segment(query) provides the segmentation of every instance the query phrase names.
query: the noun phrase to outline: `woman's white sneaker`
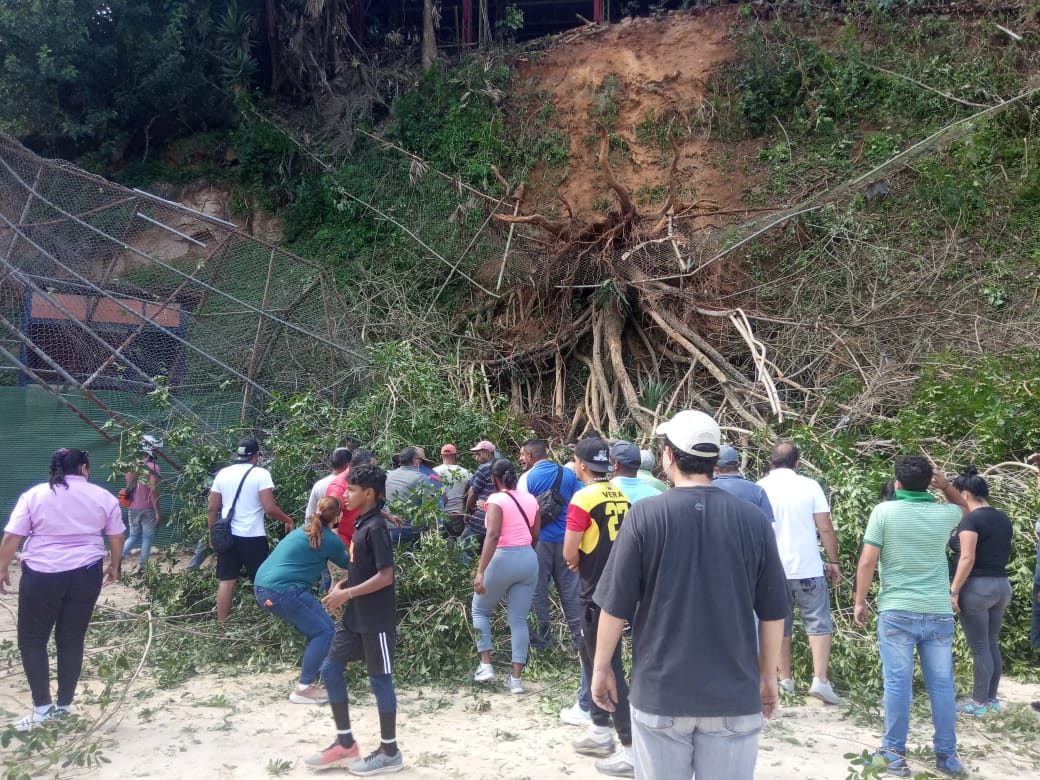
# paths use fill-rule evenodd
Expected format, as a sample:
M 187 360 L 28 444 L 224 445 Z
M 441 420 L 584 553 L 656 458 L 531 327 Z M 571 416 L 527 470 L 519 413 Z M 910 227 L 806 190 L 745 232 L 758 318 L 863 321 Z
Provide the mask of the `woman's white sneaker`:
M 49 720 L 57 714 L 56 708 L 52 705 L 46 705 L 46 706 L 34 708 L 30 714 L 13 724 L 14 730 L 20 732 L 27 732 Z
M 480 663 L 474 675 L 474 681 L 479 683 L 491 681 L 495 678 L 494 668 L 491 664 Z

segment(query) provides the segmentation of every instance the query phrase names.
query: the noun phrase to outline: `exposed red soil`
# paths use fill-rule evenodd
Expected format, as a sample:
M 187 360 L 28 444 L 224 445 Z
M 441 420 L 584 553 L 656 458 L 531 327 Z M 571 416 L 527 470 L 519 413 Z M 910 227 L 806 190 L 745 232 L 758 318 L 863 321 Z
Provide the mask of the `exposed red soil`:
M 690 117 L 700 110 L 702 118 L 710 115 L 710 107 L 703 105 L 708 77 L 735 54 L 727 33 L 737 17 L 737 9 L 729 7 L 699 11 L 674 12 L 662 19 L 639 18 L 563 37 L 553 42 L 544 54 L 532 56 L 520 68 L 520 75 L 529 90 L 551 92 L 555 109 L 554 122 L 570 139 L 570 159 L 566 170 L 539 165 L 530 176 L 522 207 L 525 213 L 563 208 L 557 193 L 569 203 L 576 216 L 603 211 L 604 202 L 614 203 L 596 160 L 596 146 L 587 140 L 597 132 L 594 101 L 612 73 L 616 82 L 617 116 L 611 132 L 627 141 L 629 154 L 611 153 L 611 164 L 619 181 L 633 193 L 667 186 L 671 151 L 638 141 L 636 127 L 651 117 L 673 116 L 684 135 L 676 178 L 677 192 L 686 203 L 702 198 L 717 202 L 721 209 L 739 209 L 746 181 L 738 172 L 717 170 L 712 161 L 712 143 L 705 140 L 705 126 L 692 124 Z

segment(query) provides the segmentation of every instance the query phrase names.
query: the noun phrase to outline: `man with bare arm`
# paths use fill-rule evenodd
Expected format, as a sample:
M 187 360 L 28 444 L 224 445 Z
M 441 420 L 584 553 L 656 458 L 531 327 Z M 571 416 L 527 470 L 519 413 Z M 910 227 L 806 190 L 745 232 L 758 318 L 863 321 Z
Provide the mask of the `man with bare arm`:
M 231 521 L 232 546 L 229 550 L 218 553 L 216 570 L 218 582 L 217 607 L 217 620 L 222 623 L 229 617 L 237 581 L 244 571 L 251 583 L 270 550 L 264 523 L 265 514 L 284 524 L 286 534 L 294 528 L 293 520 L 279 507 L 274 498 L 274 485 L 269 471 L 259 466 L 259 443 L 254 437 L 241 439 L 233 456 L 236 462 L 220 470 L 215 476 L 210 491 L 208 505 L 208 523 L 210 528 L 221 518 L 226 518 L 234 505 L 234 514 Z
M 765 491 L 773 511 L 776 540 L 787 578 L 792 608 L 786 621 L 779 668 L 780 686 L 789 693 L 796 692 L 791 663 L 793 619 L 793 604 L 798 606 L 803 626 L 808 636 L 812 657 L 814 678 L 808 693 L 828 704 L 838 704 L 839 700 L 827 678 L 833 631 L 828 584 L 836 588 L 841 578 L 836 535 L 831 521 L 830 508 L 822 488 L 815 480 L 797 473 L 800 454 L 795 443 L 785 441 L 774 445 L 770 456 L 771 472 L 757 482 Z M 820 559 L 820 542 L 826 553 L 826 565 Z
M 659 495 L 639 500 L 627 513 L 593 597 L 601 611 L 590 690 L 597 706 L 612 712 L 618 704 L 618 683 L 610 662 L 627 619 L 632 621 L 633 660 L 630 698 L 635 776 L 645 780 L 735 780 L 753 780 L 763 718 L 772 716 L 778 701 L 776 670 L 788 601 L 786 582 L 770 523 L 758 507 L 712 486 L 712 476 L 719 453 L 721 433 L 714 419 L 699 411 L 685 410 L 656 429 L 665 439 L 662 464 L 674 487 Z M 756 639 L 755 616 L 760 622 Z

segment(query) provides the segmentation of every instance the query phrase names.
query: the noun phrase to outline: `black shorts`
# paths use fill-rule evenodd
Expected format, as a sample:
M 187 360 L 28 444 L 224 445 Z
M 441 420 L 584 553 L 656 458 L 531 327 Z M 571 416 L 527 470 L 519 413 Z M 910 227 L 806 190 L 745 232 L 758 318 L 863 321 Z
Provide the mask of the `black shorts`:
M 359 634 L 346 627 L 341 620 L 338 624 L 327 655 L 330 660 L 345 664 L 351 661 L 365 660 L 369 676 L 376 676 L 392 674 L 396 645 L 396 632 L 392 631 L 373 634 Z
M 246 537 L 232 536 L 234 544 L 230 550 L 217 554 L 216 578 L 221 581 L 236 580 L 241 576 L 244 567 L 247 579 L 253 581 L 258 569 L 268 556 L 270 551 L 267 537 Z

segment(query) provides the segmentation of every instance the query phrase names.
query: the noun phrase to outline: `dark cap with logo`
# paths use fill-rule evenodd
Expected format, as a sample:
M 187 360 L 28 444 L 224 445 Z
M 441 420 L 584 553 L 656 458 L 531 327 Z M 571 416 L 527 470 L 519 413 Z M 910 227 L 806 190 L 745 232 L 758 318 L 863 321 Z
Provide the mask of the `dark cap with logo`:
M 250 437 L 239 440 L 237 448 L 233 454 L 234 459 L 241 461 L 247 460 L 259 452 L 259 444 L 256 438 Z
M 575 450 L 575 457 L 580 460 L 592 471 L 596 473 L 607 473 L 610 468 L 608 444 L 601 439 L 582 439 L 577 444 Z

